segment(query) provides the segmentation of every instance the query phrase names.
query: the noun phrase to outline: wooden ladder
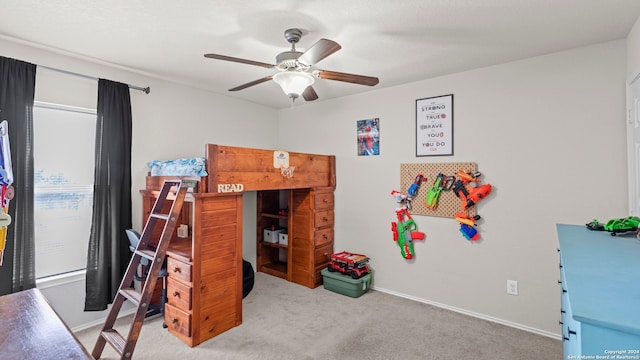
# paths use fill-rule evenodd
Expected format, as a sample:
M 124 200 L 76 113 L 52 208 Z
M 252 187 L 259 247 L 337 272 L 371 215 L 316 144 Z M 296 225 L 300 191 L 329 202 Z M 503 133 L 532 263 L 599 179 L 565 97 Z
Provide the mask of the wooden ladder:
M 131 359 L 136 344 L 142 327 L 149 304 L 156 286 L 156 282 L 162 266 L 188 189 L 193 189 L 197 182 L 193 180 L 166 180 L 156 200 L 142 233 L 138 246 L 133 255 L 121 283 L 91 355 L 97 360 L 99 359 L 107 342 L 120 354 L 121 359 Z M 113 327 L 125 299 L 131 301 L 137 307 L 127 338 L 123 336 Z M 134 276 L 143 258 L 150 259 L 150 267 L 142 289 L 139 293 L 133 287 Z M 152 244 L 151 240 L 156 226 L 164 226 L 155 250 Z M 162 213 L 165 203 L 175 196 L 168 214 Z M 175 193 L 171 191 L 172 187 L 176 189 Z

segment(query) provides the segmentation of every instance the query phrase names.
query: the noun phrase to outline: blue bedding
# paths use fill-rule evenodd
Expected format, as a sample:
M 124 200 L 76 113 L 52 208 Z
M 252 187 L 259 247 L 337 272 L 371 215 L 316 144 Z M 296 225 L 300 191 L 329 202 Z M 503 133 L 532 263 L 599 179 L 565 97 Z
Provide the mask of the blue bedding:
M 205 167 L 206 162 L 205 158 L 184 158 L 182 159 L 164 161 L 154 160 L 146 164 L 151 168 L 151 176 L 208 176 Z

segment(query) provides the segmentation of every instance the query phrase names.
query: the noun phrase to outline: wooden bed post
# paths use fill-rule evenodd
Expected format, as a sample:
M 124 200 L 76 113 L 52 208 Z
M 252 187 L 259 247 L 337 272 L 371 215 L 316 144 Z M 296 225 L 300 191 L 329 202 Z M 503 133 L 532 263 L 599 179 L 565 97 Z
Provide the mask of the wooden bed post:
M 331 186 L 335 191 L 336 185 L 336 160 L 335 156 L 331 155 L 329 158 L 330 169 L 329 170 L 329 182 L 330 182 L 329 186 Z
M 217 193 L 218 189 L 217 176 L 216 171 L 218 167 L 218 146 L 214 144 L 206 144 L 205 155 L 207 160 L 206 163 L 206 170 L 208 174 L 207 179 L 207 188 L 209 192 Z

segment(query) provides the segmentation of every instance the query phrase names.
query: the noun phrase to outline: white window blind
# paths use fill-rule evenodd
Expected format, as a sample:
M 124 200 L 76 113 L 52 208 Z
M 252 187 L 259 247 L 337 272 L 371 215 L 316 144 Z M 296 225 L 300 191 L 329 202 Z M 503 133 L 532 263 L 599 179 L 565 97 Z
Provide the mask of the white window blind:
M 41 278 L 84 269 L 86 265 L 87 252 L 92 213 L 96 114 L 95 110 L 36 102 L 34 109 L 34 210 L 36 254 L 36 277 Z

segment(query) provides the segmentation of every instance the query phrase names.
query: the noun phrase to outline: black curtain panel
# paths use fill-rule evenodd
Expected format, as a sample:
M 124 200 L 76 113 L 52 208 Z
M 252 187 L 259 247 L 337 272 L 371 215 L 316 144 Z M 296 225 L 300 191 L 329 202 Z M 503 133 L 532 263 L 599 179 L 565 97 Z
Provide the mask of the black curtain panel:
M 9 204 L 9 214 L 13 220 L 7 228 L 6 243 L 3 264 L 0 268 L 0 295 L 21 291 L 35 287 L 34 187 L 33 126 L 33 110 L 35 86 L 36 65 L 0 56 L 0 121 L 7 119 L 13 177 L 14 197 Z
M 87 264 L 85 311 L 98 311 L 106 309 L 117 291 L 130 259 L 129 243 L 125 230 L 132 227 L 131 200 L 131 155 L 132 121 L 130 95 L 128 85 L 99 78 L 98 89 L 93 210 L 92 223 L 89 242 Z

